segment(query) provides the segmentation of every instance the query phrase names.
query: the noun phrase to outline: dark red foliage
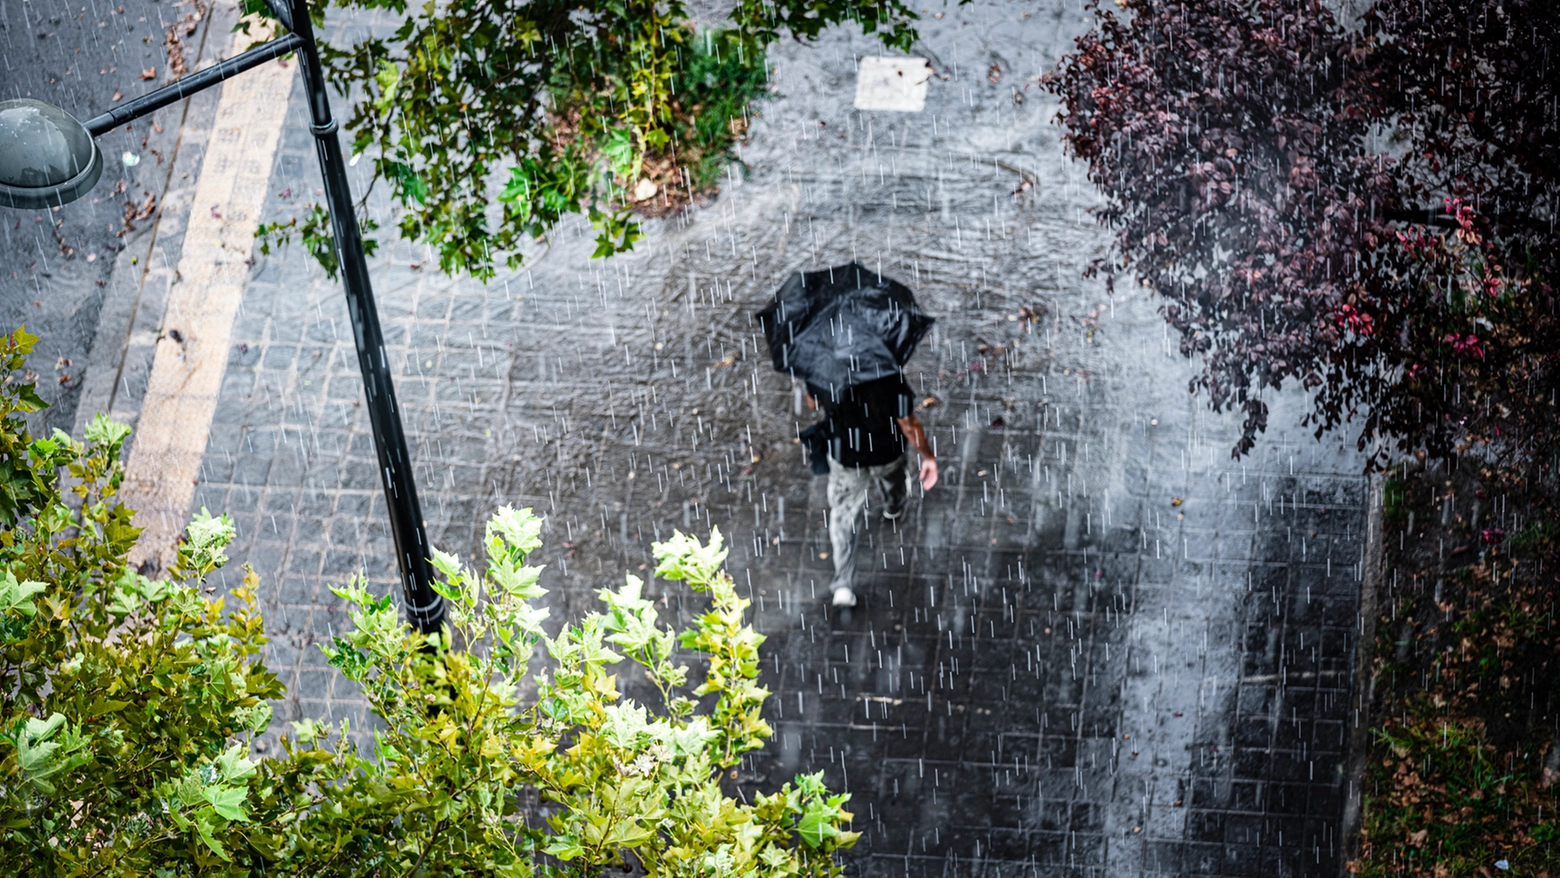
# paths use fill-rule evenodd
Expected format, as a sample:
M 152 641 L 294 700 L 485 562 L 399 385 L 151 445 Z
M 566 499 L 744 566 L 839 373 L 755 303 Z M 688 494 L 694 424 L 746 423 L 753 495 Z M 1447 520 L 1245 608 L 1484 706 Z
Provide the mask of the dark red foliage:
M 1268 416 L 1261 389 L 1297 379 L 1312 393 L 1317 434 L 1360 416 L 1360 448 L 1378 439 L 1441 456 L 1474 444 L 1524 478 L 1547 468 L 1560 435 L 1553 398 L 1560 341 L 1551 288 L 1560 255 L 1554 224 L 1559 167 L 1554 60 L 1560 5 L 1540 0 L 1432 0 L 1384 3 L 1347 28 L 1314 0 L 1126 0 L 1124 16 L 1095 7 L 1096 25 L 1047 83 L 1062 100 L 1067 142 L 1108 201 L 1099 218 L 1117 232 L 1115 255 L 1103 268 L 1111 277 L 1126 273 L 1164 297 L 1163 315 L 1180 332 L 1182 353 L 1203 355 L 1205 367 L 1190 389 L 1207 388 L 1214 409 L 1238 407 L 1247 415 L 1236 455 L 1249 451 Z

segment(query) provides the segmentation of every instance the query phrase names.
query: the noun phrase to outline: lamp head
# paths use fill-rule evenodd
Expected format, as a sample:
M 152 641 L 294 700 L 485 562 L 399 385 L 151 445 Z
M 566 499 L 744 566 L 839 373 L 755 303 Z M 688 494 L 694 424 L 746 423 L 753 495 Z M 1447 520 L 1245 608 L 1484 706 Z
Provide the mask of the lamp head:
M 99 181 L 104 163 L 100 150 L 83 125 L 62 109 L 35 99 L 0 100 L 0 206 L 24 209 L 47 209 L 77 200 Z

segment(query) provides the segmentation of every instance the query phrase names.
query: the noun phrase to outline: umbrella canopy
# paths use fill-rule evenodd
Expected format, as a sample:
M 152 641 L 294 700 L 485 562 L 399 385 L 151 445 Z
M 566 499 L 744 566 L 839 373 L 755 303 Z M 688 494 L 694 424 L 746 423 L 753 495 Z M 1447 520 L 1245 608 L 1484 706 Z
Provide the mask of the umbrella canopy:
M 774 368 L 836 395 L 844 388 L 893 375 L 906 363 L 934 320 L 918 308 L 911 291 L 906 286 L 855 263 L 821 271 L 793 274 L 775 294 L 775 302 L 757 315 L 769 345 Z

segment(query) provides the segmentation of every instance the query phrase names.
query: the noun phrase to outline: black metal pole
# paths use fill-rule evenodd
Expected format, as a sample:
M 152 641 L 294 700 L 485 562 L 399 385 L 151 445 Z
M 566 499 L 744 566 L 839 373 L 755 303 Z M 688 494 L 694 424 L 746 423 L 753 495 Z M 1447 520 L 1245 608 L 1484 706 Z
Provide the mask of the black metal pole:
M 298 50 L 303 41 L 297 34 L 289 33 L 175 82 L 133 99 L 120 106 L 87 120 L 83 125 L 93 137 L 98 137 L 125 123 L 177 102 L 222 81 L 266 62 Z
M 327 199 L 380 468 L 403 587 L 407 619 L 424 634 L 440 630 L 444 617 L 444 600 L 432 588 L 433 575 L 427 538 L 383 339 L 339 141 L 305 0 L 287 0 L 294 33 L 301 38 L 298 54 Z

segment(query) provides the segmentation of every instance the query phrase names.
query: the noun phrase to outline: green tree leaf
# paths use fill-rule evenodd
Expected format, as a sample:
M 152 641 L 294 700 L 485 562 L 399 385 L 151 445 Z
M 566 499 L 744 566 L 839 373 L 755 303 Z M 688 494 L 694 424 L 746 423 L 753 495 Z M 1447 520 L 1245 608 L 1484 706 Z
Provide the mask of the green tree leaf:
M 248 819 L 244 811 L 247 794 L 246 788 L 226 785 L 213 785 L 205 788 L 203 794 L 206 800 L 219 815 L 230 821 L 244 821 Z M 221 850 L 214 846 L 214 850 Z
M 33 595 L 44 592 L 47 588 L 46 584 L 30 580 L 19 582 L 9 570 L 0 571 L 0 612 L 13 610 L 28 617 L 36 616 L 36 609 L 31 599 Z

